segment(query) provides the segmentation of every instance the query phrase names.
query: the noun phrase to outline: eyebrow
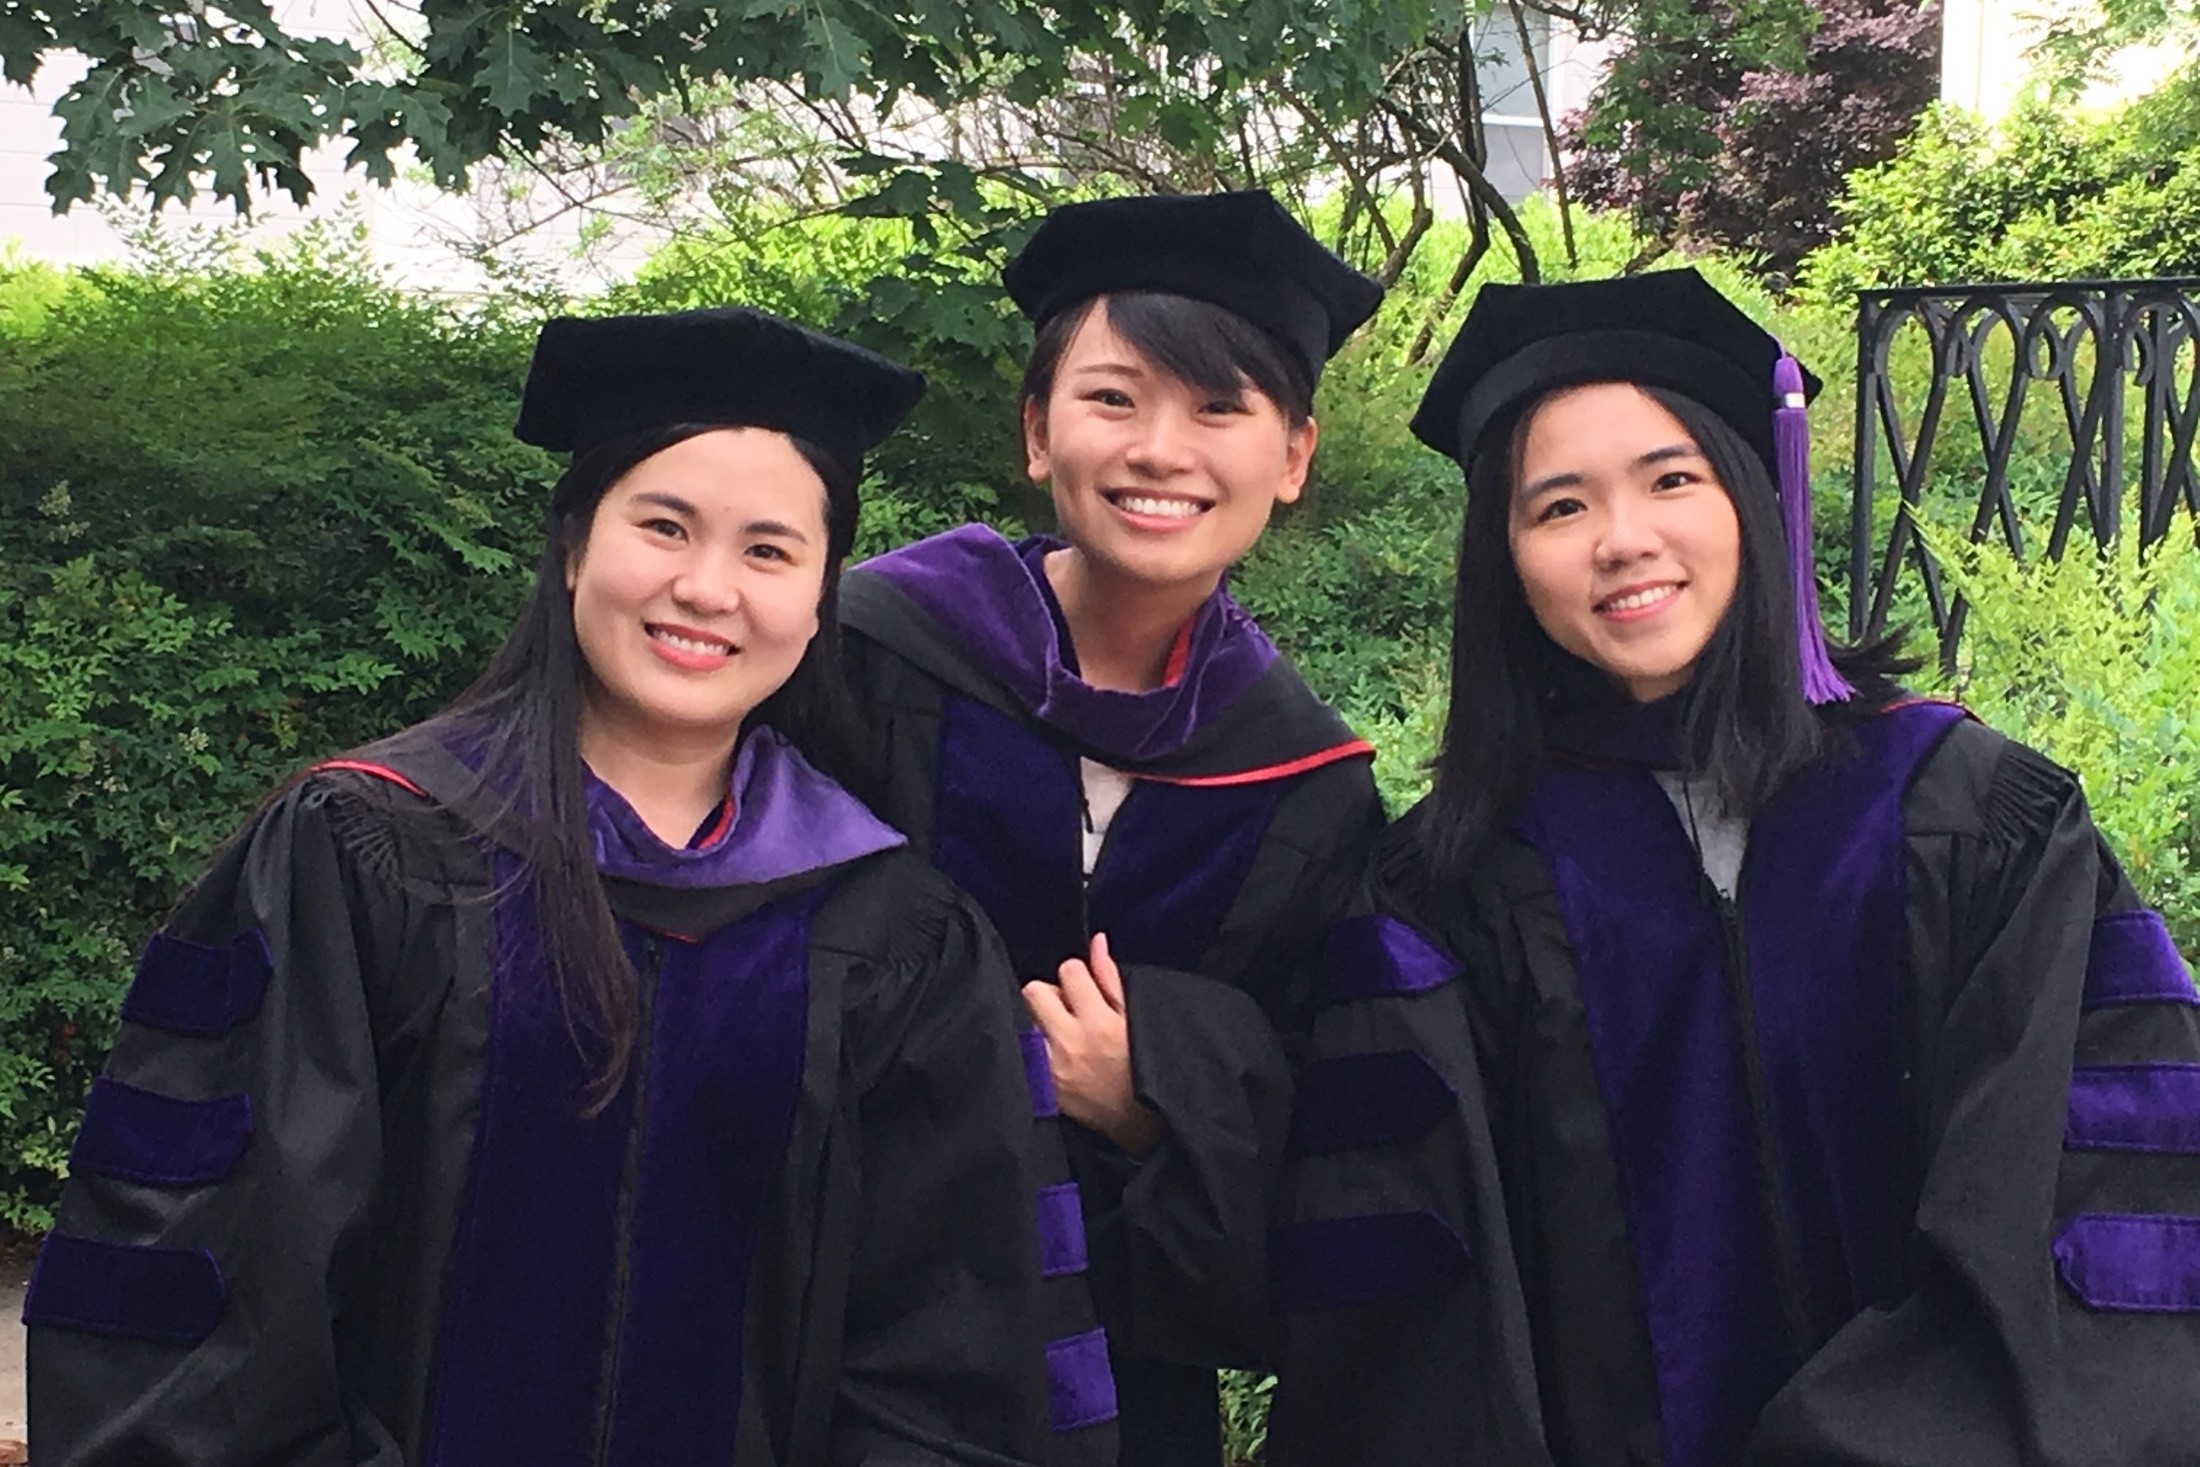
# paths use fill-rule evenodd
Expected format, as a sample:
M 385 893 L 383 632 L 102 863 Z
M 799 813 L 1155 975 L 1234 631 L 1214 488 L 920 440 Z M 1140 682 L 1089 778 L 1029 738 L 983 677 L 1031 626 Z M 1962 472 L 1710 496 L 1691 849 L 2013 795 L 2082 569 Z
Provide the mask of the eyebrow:
M 652 505 L 695 518 L 699 512 L 691 502 L 669 492 L 657 490 L 640 490 L 632 496 L 631 503 Z
M 1072 375 L 1103 375 L 1137 379 L 1147 376 L 1145 369 L 1134 363 L 1108 360 L 1099 362 L 1078 364 L 1070 370 Z
M 1688 440 L 1650 449 L 1634 459 L 1629 467 L 1638 469 L 1682 459 L 1703 459 L 1701 448 Z M 1577 471 L 1565 471 L 1539 478 L 1521 487 L 1515 497 L 1525 499 L 1555 489 L 1577 487 L 1585 481 L 1585 476 Z
M 677 495 L 663 490 L 640 490 L 633 495 L 630 503 L 651 505 L 691 518 L 701 518 L 695 504 Z M 798 527 L 771 518 L 749 521 L 743 527 L 743 534 L 788 539 L 806 545 L 811 542 L 808 534 Z
M 807 545 L 810 537 L 799 528 L 783 522 L 768 519 L 749 522 L 744 528 L 745 534 L 788 539 Z

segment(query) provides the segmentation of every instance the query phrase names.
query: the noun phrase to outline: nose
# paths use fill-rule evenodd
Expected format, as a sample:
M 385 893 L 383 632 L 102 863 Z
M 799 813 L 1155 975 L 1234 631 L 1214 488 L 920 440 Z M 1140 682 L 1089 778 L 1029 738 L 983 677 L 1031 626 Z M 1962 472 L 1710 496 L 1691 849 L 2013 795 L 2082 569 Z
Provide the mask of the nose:
M 1165 408 L 1144 419 L 1126 454 L 1126 461 L 1134 472 L 1158 478 L 1183 473 L 1193 467 L 1191 434 L 1193 427 L 1179 411 Z
M 1607 567 L 1621 566 L 1653 554 L 1659 548 L 1659 539 L 1650 515 L 1640 506 L 1631 501 L 1631 496 L 1616 496 L 1605 506 L 1596 546 L 1599 565 Z
M 677 603 L 700 616 L 725 615 L 737 610 L 741 603 L 738 557 L 733 548 L 697 547 L 671 583 L 671 593 Z

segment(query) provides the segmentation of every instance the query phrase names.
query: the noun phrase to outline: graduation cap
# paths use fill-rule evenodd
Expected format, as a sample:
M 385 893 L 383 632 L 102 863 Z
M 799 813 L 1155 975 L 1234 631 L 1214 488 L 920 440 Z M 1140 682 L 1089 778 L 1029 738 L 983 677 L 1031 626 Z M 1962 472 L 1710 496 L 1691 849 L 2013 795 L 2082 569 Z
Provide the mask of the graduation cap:
M 1730 424 L 1760 457 L 1778 487 L 1794 595 L 1804 694 L 1816 705 L 1846 699 L 1855 691 L 1832 666 L 1819 615 L 1811 536 L 1807 405 L 1821 385 L 1767 332 L 1690 267 L 1614 279 L 1564 284 L 1483 286 L 1429 385 L 1410 426 L 1418 439 L 1466 466 L 1490 431 L 1509 428 L 1520 409 L 1552 390 L 1595 382 L 1623 382 L 1664 388 L 1692 398 Z
M 1052 211 L 1004 271 L 1003 282 L 1018 307 L 1036 326 L 1100 294 L 1149 290 L 1185 296 L 1229 310 L 1275 337 L 1305 369 L 1308 383 L 1318 382 L 1325 362 L 1375 310 L 1384 289 L 1329 251 L 1262 189 L 1204 195 L 1141 196 L 1071 204 Z
M 523 442 L 556 451 L 580 452 L 615 438 L 663 425 L 695 423 L 769 428 L 802 438 L 856 471 L 865 453 L 886 437 L 920 399 L 926 387 L 922 374 L 866 350 L 752 308 L 723 307 L 664 314 L 552 319 L 538 336 L 514 433 Z

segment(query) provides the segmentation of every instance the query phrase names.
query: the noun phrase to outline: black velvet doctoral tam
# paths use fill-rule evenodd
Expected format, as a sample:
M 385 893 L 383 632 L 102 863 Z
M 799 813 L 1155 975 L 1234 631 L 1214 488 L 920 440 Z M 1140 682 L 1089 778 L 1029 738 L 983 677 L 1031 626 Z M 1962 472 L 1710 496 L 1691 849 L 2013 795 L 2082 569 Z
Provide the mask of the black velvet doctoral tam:
M 749 307 L 721 307 L 666 314 L 554 319 L 539 334 L 514 435 L 523 441 L 549 450 L 579 452 L 611 439 L 661 426 L 690 423 L 770 428 L 807 440 L 852 469 L 908 415 L 926 389 L 922 374 L 859 347 Z

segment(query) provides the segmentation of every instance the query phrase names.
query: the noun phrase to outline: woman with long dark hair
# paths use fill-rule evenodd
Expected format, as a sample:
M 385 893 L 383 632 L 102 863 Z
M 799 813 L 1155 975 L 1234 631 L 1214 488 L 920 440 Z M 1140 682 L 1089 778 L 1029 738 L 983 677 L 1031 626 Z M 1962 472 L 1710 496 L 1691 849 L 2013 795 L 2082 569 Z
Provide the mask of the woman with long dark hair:
M 1007 969 L 983 916 L 833 779 L 850 746 L 836 644 L 837 573 L 854 533 L 861 459 L 921 395 L 917 373 L 770 316 L 730 309 L 549 323 L 536 347 L 517 434 L 574 459 L 556 487 L 532 595 L 478 684 L 429 722 L 318 767 L 279 793 L 226 849 L 146 951 L 72 1157 L 72 1179 L 29 1291 L 31 1421 L 42 1463 L 547 1464 L 1001 1464 L 1038 1462 L 1048 1439 L 1033 1122 Z
M 1546 1463 L 1564 1467 L 2167 1463 L 2192 1460 L 2200 1419 L 2200 1034 L 2191 975 L 2090 824 L 2076 778 L 1945 704 L 1906 697 L 1893 643 L 1832 649 L 1819 623 L 1810 541 L 1805 373 L 1767 334 L 1690 270 L 1581 285 L 1485 288 L 1421 404 L 1414 431 L 1467 470 L 1448 722 L 1429 797 L 1385 837 L 1372 908 L 1332 950 L 1366 960 L 1333 967 L 1294 1126 L 1310 1138 L 1273 1245 L 1298 1326 L 1270 1440 L 1279 1464 Z
M 1085 1221 L 1085 1274 L 1108 1336 L 1079 1346 L 1105 1390 L 1058 1393 L 1059 1460 L 1115 1463 L 1118 1452 L 1095 1428 L 1117 1411 L 1125 1467 L 1214 1467 L 1222 1456 L 1215 1365 L 1266 1362 L 1274 1347 L 1262 1246 L 1288 1111 L 1289 1073 L 1278 1031 L 1298 1024 L 1295 979 L 1318 949 L 1351 853 L 1380 823 L 1370 754 L 1227 593 L 1226 573 L 1305 485 L 1316 445 L 1313 392 L 1328 359 L 1377 306 L 1381 288 L 1333 255 L 1265 193 L 1102 200 L 1052 212 L 1004 274 L 1010 294 L 1036 327 L 1019 409 L 1028 475 L 1050 490 L 1061 532 L 1012 544 L 985 526 L 964 527 L 878 558 L 850 572 L 846 612 L 851 670 L 877 740 L 881 811 L 979 900 L 1002 933 L 1044 1039 L 1036 1064 L 1059 1101 Z

